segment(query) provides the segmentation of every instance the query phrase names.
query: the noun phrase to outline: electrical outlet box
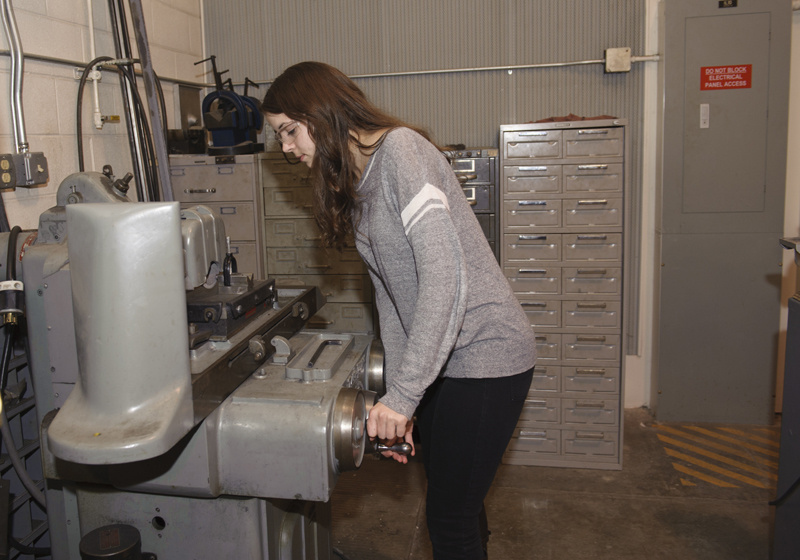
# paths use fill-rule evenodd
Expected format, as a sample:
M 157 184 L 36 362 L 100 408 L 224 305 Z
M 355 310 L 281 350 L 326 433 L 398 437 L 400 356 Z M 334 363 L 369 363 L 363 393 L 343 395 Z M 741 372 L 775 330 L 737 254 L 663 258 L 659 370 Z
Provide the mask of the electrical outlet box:
M 631 69 L 631 47 L 624 47 L 622 48 L 610 48 L 605 50 L 605 73 L 629 72 Z
M 14 159 L 12 154 L 0 154 L 0 189 L 12 189 L 16 187 L 16 173 Z
M 18 187 L 31 187 L 46 184 L 49 179 L 49 174 L 47 160 L 42 152 L 26 152 L 17 154 L 0 154 L 0 189 L 14 189 Z

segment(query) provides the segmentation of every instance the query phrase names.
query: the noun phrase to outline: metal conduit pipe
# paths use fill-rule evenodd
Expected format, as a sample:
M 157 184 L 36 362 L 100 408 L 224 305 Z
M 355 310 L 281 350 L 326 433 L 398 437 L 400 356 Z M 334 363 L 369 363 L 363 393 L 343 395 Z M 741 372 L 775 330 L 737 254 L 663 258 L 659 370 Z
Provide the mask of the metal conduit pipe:
M 2 17 L 11 53 L 11 72 L 10 89 L 11 109 L 16 150 L 18 154 L 28 152 L 28 144 L 26 135 L 22 105 L 22 90 L 24 59 L 16 21 L 10 0 L 2 0 Z

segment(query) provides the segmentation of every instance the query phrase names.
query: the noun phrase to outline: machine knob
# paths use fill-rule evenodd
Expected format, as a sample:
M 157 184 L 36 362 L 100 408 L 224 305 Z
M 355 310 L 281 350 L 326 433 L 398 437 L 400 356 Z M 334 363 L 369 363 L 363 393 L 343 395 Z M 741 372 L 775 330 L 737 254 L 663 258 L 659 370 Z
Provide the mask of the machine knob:
M 409 455 L 412 450 L 412 445 L 406 442 L 398 443 L 391 446 L 388 446 L 376 441 L 372 442 L 375 452 L 380 453 L 389 451 L 397 453 L 401 455 Z

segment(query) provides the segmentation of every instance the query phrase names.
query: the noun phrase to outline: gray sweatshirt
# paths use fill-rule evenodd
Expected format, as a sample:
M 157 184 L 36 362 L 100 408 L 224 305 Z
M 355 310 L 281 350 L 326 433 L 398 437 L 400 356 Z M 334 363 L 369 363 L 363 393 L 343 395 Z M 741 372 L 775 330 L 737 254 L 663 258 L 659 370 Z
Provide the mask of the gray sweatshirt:
M 367 266 L 374 285 L 381 337 L 385 348 L 385 371 L 388 392 L 379 400 L 393 410 L 411 418 L 427 387 L 440 375 L 456 378 L 490 378 L 514 375 L 532 368 L 536 358 L 534 333 L 520 305 L 513 294 L 447 160 L 432 144 L 411 129 L 399 128 L 388 133 L 382 145 L 370 158 L 357 189 L 361 213 L 356 215 L 356 247 Z

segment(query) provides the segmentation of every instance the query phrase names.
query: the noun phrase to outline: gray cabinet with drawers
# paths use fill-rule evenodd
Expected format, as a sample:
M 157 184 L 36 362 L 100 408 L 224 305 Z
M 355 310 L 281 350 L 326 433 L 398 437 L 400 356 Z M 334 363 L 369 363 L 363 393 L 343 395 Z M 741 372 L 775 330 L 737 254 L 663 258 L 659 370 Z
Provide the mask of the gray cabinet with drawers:
M 538 355 L 532 386 L 514 435 L 503 460 L 509 464 L 619 469 L 622 463 L 623 269 L 623 247 L 627 182 L 625 158 L 625 120 L 609 120 L 507 125 L 500 126 L 501 246 L 501 266 L 535 331 Z
M 231 238 L 231 252 L 236 256 L 238 271 L 252 273 L 257 278 L 262 279 L 266 277 L 262 238 L 260 172 L 257 155 L 216 156 L 183 154 L 169 156 L 170 175 L 174 200 L 179 201 L 183 209 L 202 204 L 219 213 L 225 225 L 226 235 Z
M 309 169 L 305 164 L 289 164 L 280 152 L 266 152 L 260 156 L 260 172 L 263 201 L 262 214 L 267 275 L 279 285 L 312 285 L 319 286 L 327 302 L 309 322 L 307 327 L 342 332 L 374 332 L 372 286 L 365 266 L 353 245 L 348 245 L 343 252 L 322 248 L 320 233 L 312 214 L 312 194 L 308 179 Z

